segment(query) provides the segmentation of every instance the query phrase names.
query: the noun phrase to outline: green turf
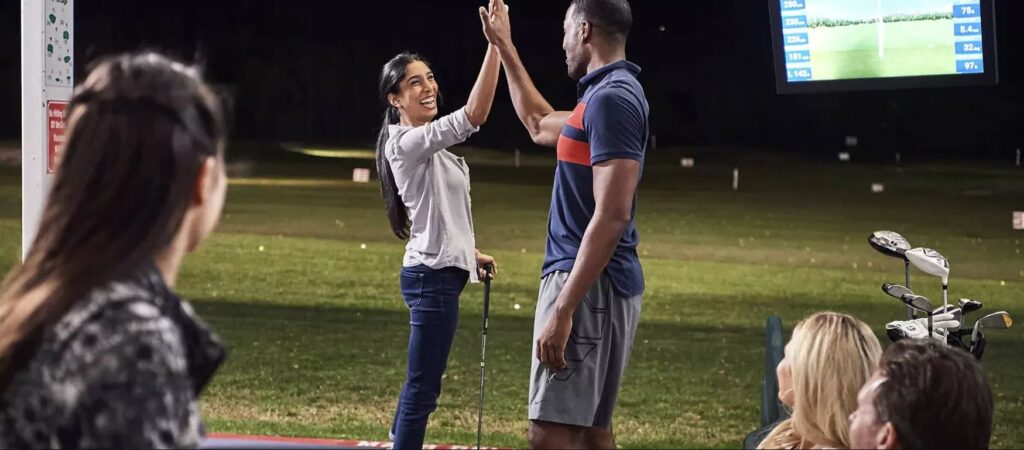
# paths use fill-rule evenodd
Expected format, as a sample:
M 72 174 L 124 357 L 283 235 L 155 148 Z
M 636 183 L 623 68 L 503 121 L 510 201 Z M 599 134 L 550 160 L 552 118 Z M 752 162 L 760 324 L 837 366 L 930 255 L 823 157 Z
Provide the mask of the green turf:
M 819 27 L 811 30 L 809 36 L 811 47 L 811 62 L 815 80 L 936 75 L 956 73 L 955 49 L 953 39 L 953 22 L 951 19 L 888 23 L 884 24 L 885 58 L 880 57 L 878 50 L 878 32 L 876 23 L 836 27 Z
M 640 248 L 648 284 L 641 325 L 614 422 L 623 447 L 737 447 L 743 436 L 757 426 L 763 359 L 763 327 L 767 315 L 780 314 L 787 329 L 810 312 L 827 309 L 853 313 L 881 332 L 883 322 L 899 318 L 903 310 L 879 291 L 882 282 L 902 281 L 902 265 L 870 250 L 865 237 L 875 229 L 891 228 L 906 234 L 914 244 L 939 248 L 952 261 L 951 296 L 981 298 L 987 311 L 1004 309 L 1020 317 L 1024 270 L 1019 232 L 1011 231 L 1011 210 L 1021 208 L 1024 181 L 1016 170 L 966 165 L 892 167 L 791 162 L 755 153 L 756 160 L 718 151 L 701 153 L 696 171 L 678 169 L 679 152 L 659 151 L 647 167 L 639 201 Z M 234 152 L 234 158 L 251 158 L 246 177 L 232 183 L 221 228 L 201 251 L 186 261 L 179 288 L 230 345 L 231 356 L 203 397 L 204 415 L 211 431 L 301 436 L 384 440 L 403 376 L 408 315 L 399 295 L 397 274 L 404 245 L 389 234 L 376 187 L 343 181 L 364 161 L 310 158 L 265 147 Z M 488 350 L 487 445 L 524 446 L 532 316 L 542 255 L 553 165 L 549 156 L 528 154 L 521 169 L 511 169 L 511 155 L 465 150 L 472 166 L 474 211 L 480 248 L 498 257 L 502 274 L 494 285 Z M 462 298 L 462 315 L 439 407 L 428 431 L 428 442 L 468 444 L 474 442 L 482 287 L 472 284 Z M 997 393 L 995 448 L 1024 447 L 1024 334 L 1015 329 L 993 334 L 985 364 Z M 7 268 L 17 255 L 19 202 L 18 169 L 0 167 L 0 268 Z M 913 288 L 939 299 L 938 279 L 915 274 Z M 741 166 L 741 192 L 731 192 L 732 166 Z M 886 182 L 886 194 L 870 194 L 871 182 Z

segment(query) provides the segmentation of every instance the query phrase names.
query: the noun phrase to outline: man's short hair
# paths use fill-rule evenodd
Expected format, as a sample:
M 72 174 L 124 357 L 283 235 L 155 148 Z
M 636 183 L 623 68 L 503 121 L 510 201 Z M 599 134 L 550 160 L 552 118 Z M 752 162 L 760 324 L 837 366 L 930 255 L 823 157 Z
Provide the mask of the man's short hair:
M 886 379 L 877 388 L 874 403 L 879 423 L 891 422 L 904 449 L 955 448 L 972 449 L 988 448 L 992 430 L 993 412 L 993 399 L 991 390 L 981 366 L 971 354 L 932 339 L 905 339 L 889 347 L 884 353 L 880 362 L 880 369 Z
M 633 20 L 630 6 L 627 0 L 573 0 L 572 5 L 574 18 L 585 20 L 593 26 L 597 33 L 602 33 L 606 36 L 613 39 L 616 43 L 622 44 L 626 42 L 632 26 Z

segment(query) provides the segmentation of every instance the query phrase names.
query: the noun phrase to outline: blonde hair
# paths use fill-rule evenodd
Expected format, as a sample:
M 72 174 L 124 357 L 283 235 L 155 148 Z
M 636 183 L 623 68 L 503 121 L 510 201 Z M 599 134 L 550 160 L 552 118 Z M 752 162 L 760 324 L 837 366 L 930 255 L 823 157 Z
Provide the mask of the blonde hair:
M 818 312 L 798 323 L 786 348 L 786 357 L 791 366 L 794 400 L 792 417 L 779 424 L 757 448 L 794 448 L 806 441 L 822 446 L 837 448 L 849 448 L 849 430 L 848 417 L 857 407 L 857 393 L 876 369 L 882 350 L 879 340 L 865 323 L 849 315 L 830 312 Z

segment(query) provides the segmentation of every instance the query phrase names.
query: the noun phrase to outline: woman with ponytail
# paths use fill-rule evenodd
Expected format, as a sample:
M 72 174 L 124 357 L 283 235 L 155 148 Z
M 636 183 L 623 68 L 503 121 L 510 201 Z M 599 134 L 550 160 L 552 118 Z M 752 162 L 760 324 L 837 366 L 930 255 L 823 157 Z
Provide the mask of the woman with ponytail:
M 220 101 L 195 69 L 154 53 L 117 56 L 101 62 L 75 91 L 70 106 L 65 152 L 42 215 L 39 231 L 22 264 L 9 272 L 0 293 L 0 448 L 196 448 L 202 435 L 197 398 L 226 355 L 221 343 L 173 290 L 183 257 L 196 249 L 217 225 L 227 185 L 224 162 L 225 124 Z
M 399 239 L 408 240 L 400 276 L 402 294 L 409 309 L 411 330 L 408 352 L 408 371 L 391 428 L 395 448 L 422 448 L 429 415 L 435 410 L 458 318 L 459 296 L 469 280 L 475 281 L 485 276 L 484 266 L 496 267 L 494 259 L 476 250 L 471 210 L 469 170 L 464 160 L 445 149 L 450 146 L 462 143 L 486 121 L 491 108 L 500 71 L 500 59 L 495 46 L 488 46 L 480 73 L 465 106 L 434 121 L 442 99 L 438 84 L 426 60 L 413 53 L 400 53 L 383 66 L 378 91 L 387 108 L 377 142 L 376 157 L 383 198 L 391 229 Z M 480 8 L 481 20 L 487 20 L 488 10 Z

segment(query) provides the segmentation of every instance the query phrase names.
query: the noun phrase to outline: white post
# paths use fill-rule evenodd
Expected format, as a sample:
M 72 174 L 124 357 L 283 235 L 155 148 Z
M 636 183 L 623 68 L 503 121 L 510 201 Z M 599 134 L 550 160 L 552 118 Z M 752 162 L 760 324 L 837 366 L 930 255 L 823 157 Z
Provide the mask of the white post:
M 737 166 L 733 171 L 733 189 L 734 191 L 738 190 L 739 184 L 739 169 Z
M 1019 147 L 1016 151 L 1016 165 L 1017 167 L 1021 167 L 1021 150 Z
M 514 152 L 514 166 L 515 168 L 519 168 L 521 164 L 521 159 L 520 161 L 521 156 L 520 149 L 516 148 Z
M 73 35 L 73 0 L 21 0 L 22 118 L 22 258 L 24 258 L 36 236 L 46 195 L 63 148 L 64 115 L 73 90 Z

